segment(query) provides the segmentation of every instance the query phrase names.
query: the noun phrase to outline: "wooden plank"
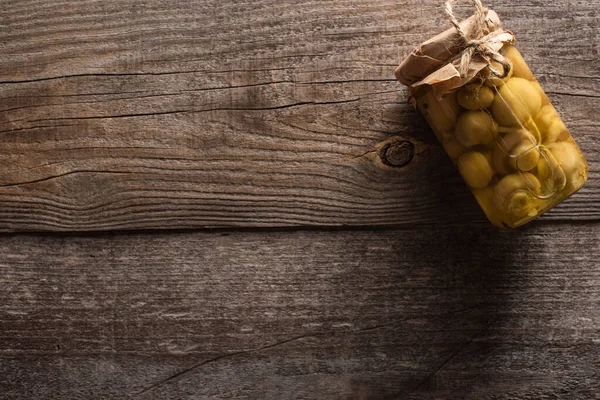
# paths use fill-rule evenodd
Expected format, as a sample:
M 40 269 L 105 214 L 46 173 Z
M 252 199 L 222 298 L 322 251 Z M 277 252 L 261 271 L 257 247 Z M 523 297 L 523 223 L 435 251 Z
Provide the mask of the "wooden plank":
M 105 1 L 13 0 L 2 4 L 0 81 L 0 231 L 29 230 L 85 231 L 90 230 L 199 227 L 410 224 L 422 222 L 483 221 L 483 216 L 426 126 L 405 101 L 406 91 L 394 80 L 393 71 L 401 56 L 448 24 L 438 0 L 412 1 L 406 0 L 304 1 L 284 2 L 269 0 L 247 2 L 210 0 L 187 2 L 171 0 Z M 489 2 L 518 37 L 521 49 L 578 140 L 590 162 L 590 181 L 584 190 L 545 218 L 556 220 L 598 220 L 600 213 L 598 201 L 600 146 L 597 139 L 600 83 L 597 48 L 600 1 L 535 3 L 500 0 Z M 398 169 L 382 164 L 380 149 L 387 143 L 411 143 L 416 153 L 408 165 Z M 457 7 L 466 16 L 470 9 Z
M 135 398 L 144 399 L 321 399 L 325 398 L 406 399 L 543 399 L 548 398 L 591 399 L 600 391 L 600 264 L 600 224 L 541 224 L 514 232 L 497 230 L 486 225 L 441 228 L 350 231 L 198 232 L 193 233 L 69 236 L 21 235 L 0 237 L 0 391 L 5 399 Z

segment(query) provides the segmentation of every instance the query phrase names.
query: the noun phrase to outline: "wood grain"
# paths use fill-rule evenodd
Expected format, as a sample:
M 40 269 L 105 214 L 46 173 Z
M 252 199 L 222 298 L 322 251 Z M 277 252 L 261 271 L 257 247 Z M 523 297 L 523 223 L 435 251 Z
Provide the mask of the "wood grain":
M 322 232 L 310 231 L 191 233 L 70 236 L 26 235 L 0 236 L 0 390 L 3 399 L 283 399 L 545 399 L 593 399 L 600 390 L 600 324 L 600 224 L 543 224 L 514 232 L 500 231 L 487 225 L 440 228 Z
M 393 71 L 401 56 L 448 24 L 437 0 L 413 1 L 232 1 L 80 0 L 3 0 L 0 18 L 0 191 L 0 231 L 46 230 L 69 231 L 160 228 L 372 225 L 482 221 L 483 215 L 425 124 L 405 101 L 405 90 L 394 80 Z M 556 1 L 548 4 L 499 0 L 488 2 L 516 34 L 523 53 L 579 142 L 590 164 L 590 182 L 579 194 L 543 218 L 552 220 L 598 220 L 600 216 L 599 189 L 600 65 L 598 58 L 599 1 Z M 415 153 L 408 165 L 398 168 L 380 159 L 384 144 L 409 142 Z M 468 7 L 458 8 L 466 16 Z

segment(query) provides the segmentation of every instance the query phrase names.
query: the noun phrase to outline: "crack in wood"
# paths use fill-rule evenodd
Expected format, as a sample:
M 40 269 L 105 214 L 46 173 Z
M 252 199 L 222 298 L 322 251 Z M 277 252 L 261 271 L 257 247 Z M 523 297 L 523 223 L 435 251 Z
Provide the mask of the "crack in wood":
M 216 362 L 225 358 L 234 357 L 240 355 L 258 352 L 270 349 L 309 337 L 315 337 L 334 336 L 338 334 L 359 334 L 385 328 L 389 328 L 409 321 L 426 317 L 432 317 L 437 318 L 461 313 L 480 308 L 482 304 L 475 304 L 475 305 L 438 315 L 417 315 L 409 316 L 398 321 L 370 326 L 364 328 L 347 330 L 339 329 L 313 332 L 297 336 L 268 345 L 252 349 L 234 352 L 225 354 L 200 362 L 159 381 L 133 394 L 133 397 L 138 397 L 143 394 L 153 390 L 160 386 L 176 380 L 189 373 L 208 364 Z M 464 346 L 458 349 L 434 372 L 424 379 L 422 383 L 431 378 L 453 359 Z M 468 344 L 475 340 L 476 336 L 485 330 L 485 328 L 471 337 Z M 417 390 L 416 386 L 413 390 Z
M 21 186 L 31 184 L 44 182 L 55 179 L 75 174 L 89 173 L 102 174 L 132 174 L 132 171 L 117 171 L 95 170 L 77 170 L 75 171 L 71 171 L 64 173 L 60 174 L 29 181 L 20 182 L 5 184 L 0 184 L 0 187 L 10 187 Z
M 245 112 L 274 110 L 290 108 L 308 105 L 314 105 L 318 106 L 323 105 L 329 105 L 351 103 L 357 102 L 361 100 L 360 98 L 354 98 L 354 99 L 334 101 L 308 101 L 268 107 L 243 108 L 239 107 L 218 107 L 207 109 L 199 109 L 197 110 L 187 109 L 159 112 L 145 113 L 98 116 L 78 117 L 65 117 L 29 120 L 28 122 L 42 122 L 51 121 L 74 120 L 109 119 L 126 118 L 166 115 L 170 114 L 195 113 L 205 113 L 219 111 L 241 111 Z M 3 130 L 0 133 L 13 132 L 17 130 Z M 22 120 L 17 120 L 9 122 L 17 122 Z M 26 128 L 19 128 L 18 130 L 28 129 Z
M 253 349 L 240 351 L 221 355 L 207 360 L 203 361 L 161 380 L 130 396 L 131 397 L 138 397 L 160 386 L 181 378 L 182 376 L 209 364 L 227 358 L 249 353 L 258 352 L 270 349 L 299 340 L 309 337 L 315 336 L 315 334 L 306 334 L 298 336 L 272 344 Z
M 554 95 L 558 95 L 572 97 L 581 97 L 585 98 L 596 99 L 600 98 L 600 95 L 595 95 L 580 93 L 566 92 L 550 91 L 546 91 L 546 94 Z
M 406 394 L 410 394 L 415 392 L 422 388 L 426 383 L 431 381 L 436 375 L 444 369 L 461 353 L 467 350 L 470 345 L 484 332 L 489 328 L 484 327 L 472 335 L 468 338 L 466 343 L 462 343 L 456 347 L 454 351 L 447 357 L 434 369 L 421 380 L 418 382 L 411 388 L 407 390 Z

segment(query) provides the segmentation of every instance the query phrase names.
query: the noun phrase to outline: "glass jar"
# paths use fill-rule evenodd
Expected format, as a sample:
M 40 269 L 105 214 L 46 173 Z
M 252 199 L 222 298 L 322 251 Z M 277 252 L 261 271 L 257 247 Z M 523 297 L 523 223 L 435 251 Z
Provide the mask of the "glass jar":
M 466 84 L 439 98 L 435 96 L 431 86 L 421 85 L 413 94 L 416 107 L 426 119 L 489 219 L 495 225 L 514 228 L 528 222 L 567 198 L 583 186 L 587 179 L 587 163 L 569 131 L 535 78 L 519 52 L 512 44 L 504 44 L 499 52 L 504 58 L 503 64 L 494 62 L 482 70 Z

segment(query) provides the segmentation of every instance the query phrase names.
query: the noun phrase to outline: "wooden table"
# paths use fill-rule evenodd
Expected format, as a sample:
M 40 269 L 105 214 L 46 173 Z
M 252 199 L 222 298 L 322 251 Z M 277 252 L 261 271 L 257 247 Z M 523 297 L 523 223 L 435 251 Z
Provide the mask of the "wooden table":
M 417 44 L 449 25 L 439 0 L 259 1 L 179 0 L 0 0 L 0 271 L 0 399 L 587 399 L 600 398 L 600 95 L 600 0 L 552 2 L 501 0 L 488 1 L 518 38 L 518 45 L 584 151 L 590 166 L 589 182 L 579 193 L 534 223 L 513 232 L 489 225 L 427 126 L 406 101 L 406 92 L 393 77 L 394 66 Z M 464 1 L 457 11 L 466 16 L 472 11 Z

